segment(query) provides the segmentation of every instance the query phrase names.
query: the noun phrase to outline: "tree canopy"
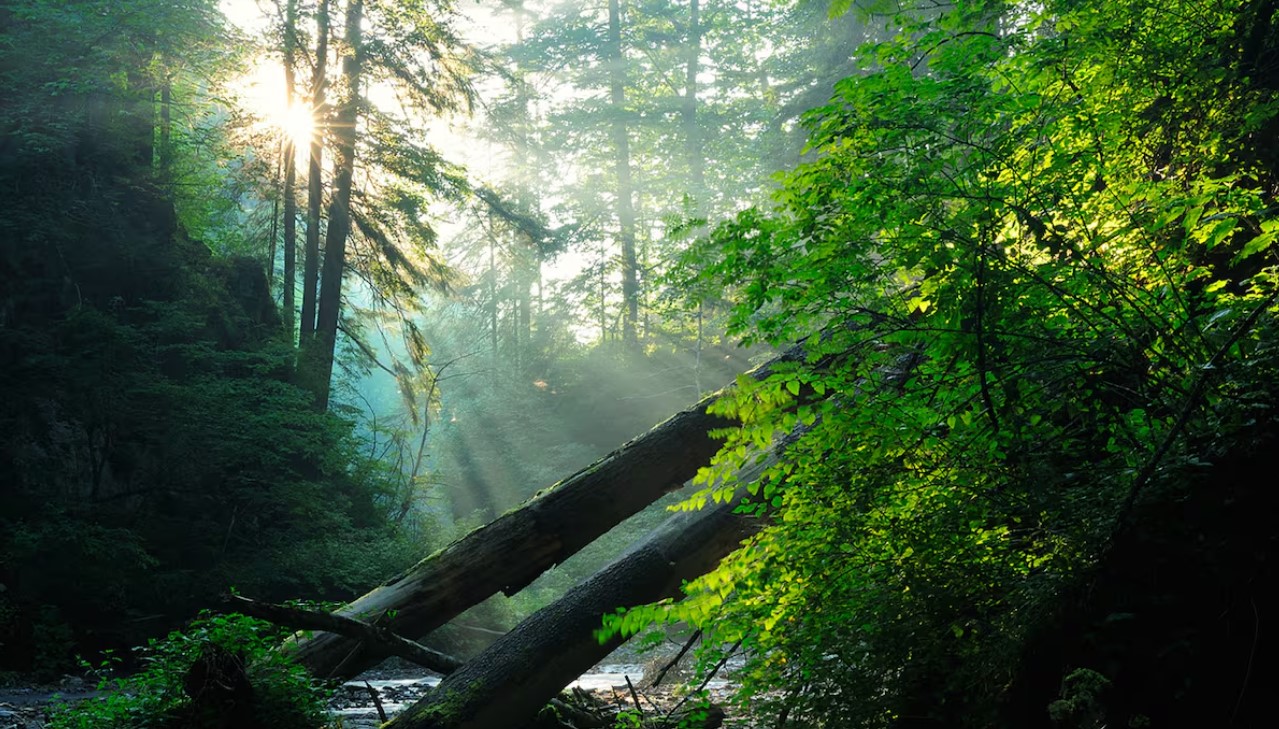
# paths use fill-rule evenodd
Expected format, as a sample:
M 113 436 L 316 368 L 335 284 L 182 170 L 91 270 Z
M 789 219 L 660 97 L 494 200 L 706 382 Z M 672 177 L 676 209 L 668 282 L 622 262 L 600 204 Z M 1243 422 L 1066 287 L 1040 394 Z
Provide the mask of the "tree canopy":
M 720 569 L 689 586 L 686 601 L 625 612 L 611 620 L 614 630 L 633 630 L 645 621 L 691 620 L 723 642 L 749 648 L 746 694 L 783 722 L 885 726 L 911 718 L 979 725 L 1005 721 L 1016 690 L 1035 682 L 1042 712 L 1071 670 L 1086 669 L 1121 684 L 1116 702 L 1077 711 L 1060 702 L 1061 721 L 1176 721 L 1181 706 L 1210 722 L 1208 705 L 1227 706 L 1239 685 L 1195 670 L 1195 660 L 1239 654 L 1248 640 L 1214 647 L 1155 641 L 1192 687 L 1178 697 L 1157 692 L 1124 652 L 1151 623 L 1154 599 L 1117 599 L 1102 613 L 1138 624 L 1105 649 L 1073 647 L 1036 665 L 1027 652 L 1050 630 L 1073 624 L 1080 642 L 1096 640 L 1103 628 L 1077 626 L 1087 589 L 1102 590 L 1154 541 L 1166 550 L 1149 569 L 1184 559 L 1189 585 L 1220 568 L 1222 582 L 1244 593 L 1263 566 L 1248 560 L 1227 565 L 1178 541 L 1191 535 L 1210 544 L 1236 537 L 1214 523 L 1233 498 L 1268 504 L 1259 484 L 1226 484 L 1216 479 L 1273 437 L 1275 238 L 1275 48 L 1271 4 L 1223 2 L 1036 3 L 964 2 L 896 14 L 894 39 L 858 48 L 861 71 L 836 83 L 830 102 L 805 115 L 809 138 L 806 161 L 782 176 L 775 205 L 748 209 L 697 243 L 684 260 L 735 294 L 730 330 L 748 341 L 807 341 L 813 360 L 756 385 L 747 382 L 721 412 L 739 419 L 696 501 L 731 495 L 731 469 L 800 420 L 813 427 L 744 507 L 772 514 L 772 524 Z M 1214 609 L 1246 617 L 1248 596 L 1192 597 L 1190 587 L 1166 585 L 1160 594 L 1180 594 L 1186 613 Z M 1167 505 L 1214 499 L 1211 517 L 1167 524 Z M 802 392 L 817 393 L 821 404 L 795 404 Z
M 1275 501 L 1264 475 L 1275 435 L 1279 277 L 1279 49 L 1274 0 L 1044 0 L 506 3 L 477 31 L 466 8 L 421 0 L 283 0 L 261 4 L 256 30 L 232 27 L 212 0 L 0 0 L 0 496 L 0 668 L 61 670 L 72 652 L 133 641 L 181 622 L 233 584 L 267 597 L 349 598 L 480 521 L 487 521 L 746 370 L 752 357 L 798 344 L 806 355 L 742 377 L 711 406 L 723 445 L 676 509 L 731 502 L 762 527 L 716 569 L 685 585 L 683 599 L 622 607 L 602 619 L 601 641 L 675 623 L 699 631 L 703 675 L 740 652 L 739 709 L 769 727 L 1255 725 L 1270 717 L 1256 682 L 1275 663 L 1269 634 Z M 311 117 L 307 140 L 253 125 L 234 88 L 249 58 L 285 79 L 286 101 Z M 496 611 L 501 625 L 556 596 L 601 559 L 590 551 Z M 650 512 L 603 541 L 609 547 L 657 521 Z

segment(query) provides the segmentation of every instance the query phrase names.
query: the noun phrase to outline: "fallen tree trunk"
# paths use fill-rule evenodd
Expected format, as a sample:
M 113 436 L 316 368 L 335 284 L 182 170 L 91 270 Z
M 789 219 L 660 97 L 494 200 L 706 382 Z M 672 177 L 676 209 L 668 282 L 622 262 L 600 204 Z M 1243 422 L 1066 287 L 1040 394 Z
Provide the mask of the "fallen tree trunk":
M 338 613 L 373 623 L 409 638 L 419 638 L 499 591 L 513 595 L 550 567 L 560 563 L 616 525 L 689 480 L 718 451 L 719 443 L 708 433 L 730 423 L 706 411 L 723 394 L 723 390 L 680 413 L 583 470 L 533 497 L 520 507 L 479 528 L 343 608 Z M 289 647 L 298 661 L 318 677 L 350 677 L 378 663 L 386 655 L 372 645 L 330 632 L 296 639 Z M 776 363 L 802 361 L 805 353 L 798 345 L 748 375 L 763 381 Z
M 447 675 L 464 665 L 461 660 L 431 649 L 392 633 L 383 628 L 346 617 L 329 613 L 256 601 L 233 594 L 226 601 L 235 612 L 269 621 L 281 626 L 299 630 L 327 630 L 375 645 L 384 653 L 402 658 L 417 665 L 442 675 Z M 556 711 L 571 718 L 572 725 L 581 728 L 606 726 L 607 722 L 601 717 L 557 699 L 552 699 L 548 704 Z M 374 701 L 379 701 L 377 692 L 370 686 Z M 378 703 L 379 715 L 386 721 L 380 703 Z
M 603 616 L 616 608 L 651 603 L 669 597 L 682 597 L 681 585 L 710 571 L 768 519 L 737 514 L 734 508 L 747 493 L 746 485 L 757 480 L 808 427 L 800 425 L 777 445 L 767 457 L 741 469 L 736 476 L 739 487 L 731 500 L 699 511 L 677 513 L 621 557 L 569 591 L 557 601 L 532 615 L 449 676 L 433 691 L 387 725 L 387 729 L 506 729 L 523 725 L 573 681 L 616 649 L 626 639 L 618 635 L 602 643 L 595 637 Z
M 734 514 L 730 503 L 670 517 L 651 537 L 547 607 L 535 613 L 459 669 L 448 675 L 436 689 L 387 725 L 387 729 L 507 729 L 523 725 L 566 686 L 613 651 L 624 639 L 616 636 L 602 644 L 594 637 L 603 616 L 621 605 L 636 605 L 678 595 L 683 582 L 706 573 L 760 525 L 760 519 Z
M 407 639 L 385 628 L 342 615 L 256 601 L 237 595 L 230 595 L 225 599 L 230 608 L 236 612 L 269 621 L 278 625 L 297 630 L 320 630 L 344 635 L 360 642 L 375 645 L 381 653 L 400 657 L 422 667 L 443 675 L 451 672 L 463 665 L 460 660 Z

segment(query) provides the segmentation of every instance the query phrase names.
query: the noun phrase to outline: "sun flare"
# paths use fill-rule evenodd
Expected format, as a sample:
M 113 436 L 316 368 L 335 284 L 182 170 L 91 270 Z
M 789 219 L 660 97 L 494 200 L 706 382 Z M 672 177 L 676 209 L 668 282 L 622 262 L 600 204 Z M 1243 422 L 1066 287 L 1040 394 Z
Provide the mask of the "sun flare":
M 310 143 L 315 127 L 315 119 L 312 111 L 307 105 L 295 104 L 286 108 L 280 113 L 279 117 L 271 122 L 274 125 L 278 126 L 288 140 L 292 142 L 297 148 L 306 148 Z
M 243 75 L 239 87 L 238 100 L 243 109 L 255 117 L 263 128 L 292 143 L 296 149 L 302 150 L 308 147 L 316 127 L 314 111 L 307 105 L 296 101 L 291 104 L 286 92 L 283 68 L 276 62 L 262 62 Z

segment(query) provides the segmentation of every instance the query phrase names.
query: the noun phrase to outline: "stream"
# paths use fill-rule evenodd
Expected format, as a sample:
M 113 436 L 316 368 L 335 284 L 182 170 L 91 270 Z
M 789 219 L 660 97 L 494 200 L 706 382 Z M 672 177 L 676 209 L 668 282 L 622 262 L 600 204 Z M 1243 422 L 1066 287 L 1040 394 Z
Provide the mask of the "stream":
M 343 719 L 344 727 L 378 726 L 376 707 L 366 686 L 366 682 L 377 691 L 382 705 L 388 716 L 393 716 L 427 693 L 432 688 L 441 682 L 438 676 L 411 676 L 399 678 L 358 678 L 344 683 L 337 692 L 332 703 L 334 713 Z M 592 692 L 604 691 L 615 688 L 627 691 L 627 676 L 635 684 L 639 685 L 644 675 L 643 667 L 637 664 L 610 664 L 598 666 L 594 671 L 584 674 L 569 686 Z
M 385 712 L 390 717 L 402 711 L 441 682 L 438 676 L 412 675 L 401 672 L 383 672 L 375 669 L 355 679 L 342 684 L 335 693 L 330 705 L 334 715 L 339 718 L 343 729 L 374 729 L 380 725 L 377 709 L 366 683 L 375 689 Z M 99 694 L 81 679 L 71 677 L 59 687 L 43 686 L 22 686 L 0 689 L 0 729 L 43 729 L 47 721 L 46 713 L 49 707 L 63 700 L 73 702 L 92 698 Z M 607 701 L 629 702 L 628 676 L 633 685 L 640 687 L 644 676 L 644 667 L 634 663 L 601 664 L 571 683 L 570 688 L 579 688 Z M 726 690 L 730 683 L 722 678 L 710 681 L 707 688 L 714 692 Z

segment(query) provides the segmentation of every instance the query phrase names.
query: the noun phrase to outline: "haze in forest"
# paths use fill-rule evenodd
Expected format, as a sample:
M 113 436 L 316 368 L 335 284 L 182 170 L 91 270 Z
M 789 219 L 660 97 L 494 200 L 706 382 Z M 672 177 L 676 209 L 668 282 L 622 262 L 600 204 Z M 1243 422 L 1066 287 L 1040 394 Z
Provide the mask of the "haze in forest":
M 464 169 L 473 183 L 518 196 L 516 203 L 540 217 L 539 225 L 563 231 L 558 239 L 539 242 L 540 250 L 522 251 L 491 211 L 436 206 L 429 224 L 439 231 L 441 256 L 465 278 L 459 291 L 425 295 L 430 312 L 418 320 L 437 368 L 448 368 L 448 385 L 439 388 L 434 426 L 419 472 L 427 474 L 430 507 L 476 523 L 497 514 L 718 387 L 750 363 L 750 352 L 708 348 L 720 340 L 712 316 L 704 316 L 700 341 L 681 343 L 678 323 L 663 343 L 657 318 L 672 315 L 658 282 L 688 236 L 668 233 L 695 216 L 728 214 L 760 198 L 772 173 L 797 153 L 799 140 L 786 138 L 802 105 L 771 119 L 732 119 L 751 98 L 741 83 L 717 83 L 717 65 L 729 63 L 708 46 L 694 72 L 698 90 L 718 96 L 728 123 L 778 150 L 730 172 L 715 157 L 679 142 L 677 126 L 687 124 L 688 87 L 667 88 L 665 102 L 634 92 L 631 113 L 642 117 L 633 142 L 638 210 L 631 224 L 645 270 L 645 308 L 654 361 L 636 367 L 590 351 L 618 333 L 614 298 L 626 275 L 608 218 L 615 217 L 598 175 L 611 151 L 600 127 L 599 80 L 579 75 L 572 61 L 522 60 L 517 83 L 496 73 L 476 80 L 479 99 L 474 115 L 415 116 L 410 135 Z M 560 19 L 591 12 L 588 6 L 549 3 L 513 9 L 466 4 L 454 21 L 459 39 L 492 56 L 537 54 L 549 42 L 569 51 Z M 403 383 L 392 362 L 408 360 L 394 323 L 374 319 L 362 353 L 381 359 L 339 396 L 345 405 L 363 410 L 364 422 L 407 424 Z M 241 103 L 275 133 L 287 136 L 289 116 L 279 47 L 257 47 L 233 87 L 242 91 Z M 681 40 L 641 28 L 634 36 L 634 86 L 671 86 L 669 76 L 691 72 Z M 221 8 L 246 33 L 261 35 L 282 18 L 283 6 L 226 0 Z M 538 337 L 543 318 L 566 333 L 554 358 L 508 366 L 509 347 L 524 348 L 516 357 L 538 357 L 509 327 L 526 327 L 525 338 Z M 730 61 L 755 67 L 764 78 L 782 45 L 762 34 L 753 50 Z M 579 367 L 593 395 L 575 400 L 550 368 Z M 391 114 L 400 110 L 390 84 L 372 82 L 367 93 L 369 102 Z M 658 11 L 635 7 L 636 25 L 680 22 L 675 8 Z M 361 311 L 374 308 L 374 296 L 356 283 L 346 295 Z M 716 198 L 716 206 L 694 205 L 688 191 L 696 188 Z M 831 44 L 862 31 L 855 25 L 831 32 Z M 520 286 L 530 301 L 512 301 L 504 289 Z M 523 442 L 536 430 L 544 430 L 552 442 Z M 772 12 L 762 6 L 735 8 L 747 16 Z M 732 150 L 737 165 L 759 147 Z M 576 124 L 575 140 L 552 138 Z M 706 171 L 720 178 L 713 189 L 705 183 Z M 528 318 L 515 324 L 500 321 L 509 315 Z M 820 16 L 798 21 L 821 27 Z M 529 306 L 533 312 L 501 311 Z
M 0 719 L 44 723 L 3 692 L 85 671 L 115 693 L 59 714 L 48 727 L 314 728 L 332 720 L 321 678 L 350 679 L 392 654 L 448 676 L 387 723 L 393 729 L 512 728 L 534 718 L 603 726 L 948 727 L 1259 726 L 1273 718 L 1258 677 L 1271 674 L 1276 492 L 1266 479 L 1278 421 L 1279 0 L 829 0 L 501 0 L 0 0 Z M 629 687 L 620 705 L 557 692 L 616 649 L 682 688 Z M 728 695 L 702 691 L 722 671 L 732 672 Z

